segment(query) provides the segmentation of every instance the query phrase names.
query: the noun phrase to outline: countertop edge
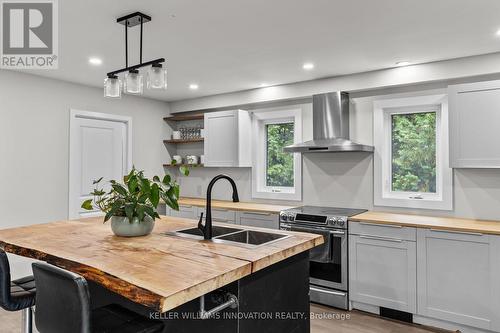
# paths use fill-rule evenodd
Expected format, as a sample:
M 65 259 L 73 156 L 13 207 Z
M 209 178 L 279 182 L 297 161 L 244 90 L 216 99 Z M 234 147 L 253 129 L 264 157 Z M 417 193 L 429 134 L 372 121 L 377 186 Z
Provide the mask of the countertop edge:
M 478 233 L 494 235 L 500 235 L 500 221 L 470 219 L 451 217 L 445 217 L 429 216 L 409 214 L 394 213 L 378 211 L 369 211 L 352 217 L 348 220 L 355 222 L 362 222 L 391 225 L 396 225 L 406 227 L 410 227 L 440 230 L 454 232 L 452 231 L 461 232 Z

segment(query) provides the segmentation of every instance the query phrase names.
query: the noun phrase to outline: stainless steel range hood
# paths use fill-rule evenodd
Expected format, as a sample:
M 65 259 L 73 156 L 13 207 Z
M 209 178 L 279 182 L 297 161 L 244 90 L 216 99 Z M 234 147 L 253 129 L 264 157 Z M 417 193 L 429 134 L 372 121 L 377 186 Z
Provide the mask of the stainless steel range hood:
M 284 147 L 284 151 L 292 153 L 295 152 L 305 153 L 322 152 L 374 152 L 374 147 L 357 143 L 349 140 L 349 95 L 345 92 L 334 92 L 330 93 L 313 95 L 313 140 Z

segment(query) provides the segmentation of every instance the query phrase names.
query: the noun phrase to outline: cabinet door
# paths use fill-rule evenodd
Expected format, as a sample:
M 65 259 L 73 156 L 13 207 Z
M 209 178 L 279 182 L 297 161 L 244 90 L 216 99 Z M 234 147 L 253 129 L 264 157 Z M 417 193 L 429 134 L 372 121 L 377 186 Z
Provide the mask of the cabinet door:
M 213 208 L 212 206 L 212 222 L 228 223 L 233 224 L 237 224 L 237 214 L 235 211 L 223 209 Z M 197 214 L 198 220 L 201 215 L 202 212 L 205 220 L 206 215 L 205 208 L 201 208 L 198 208 L 198 216 Z
M 241 212 L 239 220 L 241 225 L 273 229 L 279 229 L 279 219 L 278 214 L 253 212 Z
M 498 286 L 500 277 L 499 262 L 500 256 L 498 242 L 498 236 L 459 233 L 425 229 L 418 229 L 417 234 L 418 251 L 417 255 L 418 287 L 418 314 L 424 316 L 462 324 L 483 329 L 498 330 L 498 321 L 500 313 L 499 306 L 500 295 Z
M 416 312 L 416 242 L 399 239 L 365 235 L 349 235 L 349 275 L 350 297 L 352 301 L 414 313 Z
M 457 168 L 500 168 L 500 130 L 500 80 L 467 84 L 453 85 L 448 88 L 449 97 L 450 151 L 450 166 Z
M 179 211 L 174 210 L 169 208 L 167 211 L 167 214 L 174 217 L 179 217 L 183 218 L 196 219 L 197 215 L 197 207 L 190 205 L 179 205 Z
M 238 111 L 222 111 L 218 112 L 205 113 L 204 123 L 205 129 L 205 143 L 204 141 L 205 166 L 214 167 L 231 167 L 238 166 Z

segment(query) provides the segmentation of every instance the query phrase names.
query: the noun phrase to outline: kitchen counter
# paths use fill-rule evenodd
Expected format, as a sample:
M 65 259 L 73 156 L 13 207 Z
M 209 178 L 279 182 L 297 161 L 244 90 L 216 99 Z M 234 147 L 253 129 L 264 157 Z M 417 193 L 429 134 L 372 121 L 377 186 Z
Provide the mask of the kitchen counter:
M 487 234 L 500 235 L 500 221 L 492 221 L 446 217 L 437 217 L 405 214 L 391 213 L 376 211 L 370 211 L 351 217 L 349 220 L 361 222 L 371 222 L 381 224 L 396 225 L 421 228 L 428 228 L 440 230 L 478 233 Z
M 313 247 L 323 243 L 323 238 L 319 235 L 303 233 L 279 231 L 274 232 L 290 235 L 290 237 L 254 248 L 165 235 L 165 232 L 195 227 L 195 221 L 180 218 L 166 217 L 157 220 L 153 233 L 149 236 L 133 238 L 121 238 L 113 235 L 109 223 L 103 224 L 102 217 L 68 221 L 64 221 L 0 230 L 0 248 L 7 252 L 44 261 L 77 273 L 115 293 L 151 309 L 162 312 L 170 310 L 226 285 L 265 270 L 271 266 L 307 251 Z M 269 231 L 264 229 L 238 226 L 242 229 Z
M 248 202 L 236 202 L 221 200 L 212 200 L 212 209 L 225 209 L 237 211 L 242 211 L 264 213 L 278 213 L 283 210 L 293 208 L 294 206 L 267 204 Z M 207 206 L 206 205 L 206 200 L 202 198 L 181 197 L 178 201 L 180 205 L 203 207 Z

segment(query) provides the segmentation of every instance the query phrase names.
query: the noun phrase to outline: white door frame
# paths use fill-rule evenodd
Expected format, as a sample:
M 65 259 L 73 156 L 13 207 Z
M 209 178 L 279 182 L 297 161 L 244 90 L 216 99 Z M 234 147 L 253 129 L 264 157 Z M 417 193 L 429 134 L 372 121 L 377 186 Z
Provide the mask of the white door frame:
M 127 146 L 125 150 L 126 154 L 125 161 L 126 159 L 126 169 L 128 173 L 132 168 L 132 117 L 94 112 L 75 109 L 71 108 L 70 111 L 69 159 L 69 177 L 68 208 L 68 218 L 72 218 L 71 214 L 74 210 L 74 198 L 77 194 L 76 191 L 77 187 L 75 183 L 75 177 L 74 173 L 75 167 L 74 165 L 75 161 L 74 155 L 76 152 L 73 146 L 76 141 L 77 143 L 76 136 L 78 135 L 77 126 L 77 119 L 87 119 L 102 120 L 125 123 L 126 129 L 126 144 Z

